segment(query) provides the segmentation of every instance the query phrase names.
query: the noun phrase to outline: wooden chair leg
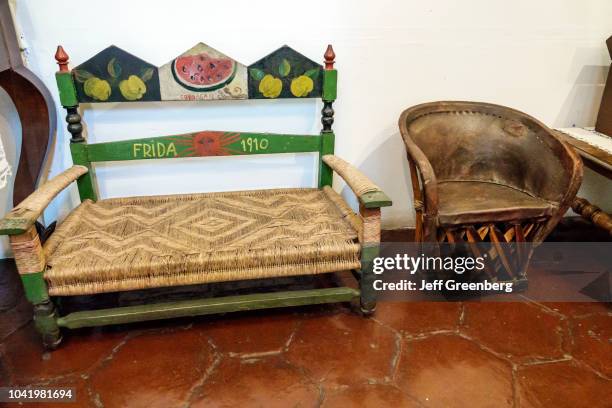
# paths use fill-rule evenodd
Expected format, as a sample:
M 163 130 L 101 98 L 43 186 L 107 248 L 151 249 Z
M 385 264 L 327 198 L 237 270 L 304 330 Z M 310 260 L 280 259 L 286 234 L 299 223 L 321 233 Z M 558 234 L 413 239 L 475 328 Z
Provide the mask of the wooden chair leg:
M 511 279 L 515 277 L 513 269 L 509 259 L 507 258 L 505 250 L 502 246 L 500 241 L 501 233 L 494 225 L 490 225 L 490 238 L 496 251 L 497 251 L 499 257 L 504 268 Z
M 418 210 L 415 213 L 415 242 L 419 242 L 423 240 L 423 224 L 422 219 L 423 215 L 422 211 Z
M 522 267 L 525 257 L 524 249 L 523 246 L 525 242 L 525 239 L 521 223 L 517 223 L 513 225 L 515 237 L 516 247 L 517 265 L 517 269 L 519 274 L 523 274 Z
M 468 244 L 474 256 L 479 257 L 483 257 L 483 256 L 478 245 L 483 243 L 476 230 L 473 226 L 469 226 L 465 228 Z M 485 272 L 491 281 L 495 281 L 494 276 L 495 276 L 494 271 L 491 270 L 489 263 L 485 261 L 484 264 L 484 268 Z
M 452 249 L 455 244 L 465 244 L 473 256 L 486 258 L 483 271 L 487 278 L 495 282 L 512 281 L 516 292 L 525 290 L 527 286 L 526 272 L 533 253 L 533 241 L 546 225 L 547 219 L 532 219 L 528 220 L 517 220 L 506 223 L 494 223 L 476 224 L 448 227 L 440 227 L 434 230 L 440 244 L 448 245 Z M 469 276 L 481 280 L 482 276 Z

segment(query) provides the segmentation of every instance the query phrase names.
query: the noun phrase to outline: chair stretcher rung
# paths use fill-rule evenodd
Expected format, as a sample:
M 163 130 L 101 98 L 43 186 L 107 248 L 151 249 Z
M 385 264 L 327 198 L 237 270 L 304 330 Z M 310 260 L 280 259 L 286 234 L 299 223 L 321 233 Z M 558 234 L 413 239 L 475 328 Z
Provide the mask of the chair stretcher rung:
M 59 318 L 57 324 L 62 327 L 75 328 L 127 323 L 187 316 L 192 316 L 241 311 L 314 304 L 343 302 L 350 301 L 360 295 L 359 290 L 347 287 L 330 288 L 253 294 L 215 298 L 210 298 L 151 304 L 86 311 L 75 312 Z

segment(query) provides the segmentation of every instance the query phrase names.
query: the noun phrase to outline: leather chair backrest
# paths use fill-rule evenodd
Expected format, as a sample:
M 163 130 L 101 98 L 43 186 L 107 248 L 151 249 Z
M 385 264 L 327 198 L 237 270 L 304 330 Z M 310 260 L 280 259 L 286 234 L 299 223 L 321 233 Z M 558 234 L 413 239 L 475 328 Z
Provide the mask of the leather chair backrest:
M 574 167 L 572 159 L 563 145 L 546 126 L 530 116 L 512 109 L 490 104 L 470 102 L 436 102 L 415 106 L 405 116 L 408 136 L 425 154 L 432 166 L 438 182 L 451 180 L 482 181 L 497 183 L 515 188 L 540 198 L 555 202 L 561 201 L 567 191 L 572 178 Z

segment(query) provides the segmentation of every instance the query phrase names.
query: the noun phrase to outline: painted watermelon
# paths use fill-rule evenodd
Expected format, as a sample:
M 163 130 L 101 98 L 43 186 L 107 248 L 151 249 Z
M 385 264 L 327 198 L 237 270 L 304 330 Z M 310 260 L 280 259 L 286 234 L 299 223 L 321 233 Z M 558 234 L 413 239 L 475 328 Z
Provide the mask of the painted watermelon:
M 202 92 L 213 91 L 221 88 L 233 80 L 236 74 L 237 68 L 237 62 L 229 58 L 213 58 L 204 53 L 194 55 L 187 55 L 178 57 L 171 63 L 171 70 L 175 80 L 186 89 L 197 92 Z

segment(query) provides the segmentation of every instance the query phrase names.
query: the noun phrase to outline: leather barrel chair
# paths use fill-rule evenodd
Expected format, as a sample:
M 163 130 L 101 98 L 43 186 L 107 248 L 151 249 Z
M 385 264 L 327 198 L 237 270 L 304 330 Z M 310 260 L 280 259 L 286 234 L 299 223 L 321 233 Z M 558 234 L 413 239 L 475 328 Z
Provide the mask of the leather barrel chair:
M 423 242 L 465 242 L 469 244 L 491 243 L 492 253 L 491 262 L 497 262 L 486 271 L 496 280 L 526 281 L 526 271 L 533 247 L 544 240 L 568 209 L 582 181 L 582 163 L 576 153 L 557 138 L 551 129 L 529 115 L 507 107 L 486 103 L 445 101 L 422 104 L 406 109 L 400 117 L 399 126 L 407 151 L 416 211 L 416 240 Z M 507 243 L 530 243 L 528 253 Z

